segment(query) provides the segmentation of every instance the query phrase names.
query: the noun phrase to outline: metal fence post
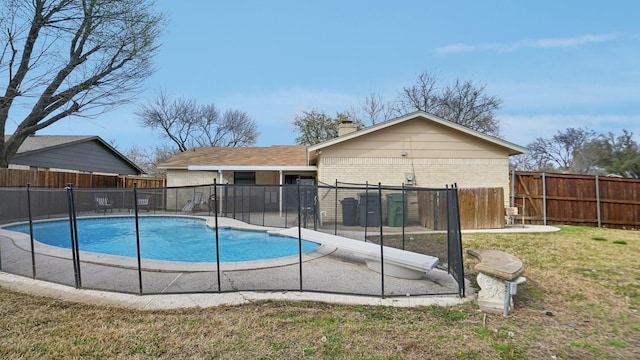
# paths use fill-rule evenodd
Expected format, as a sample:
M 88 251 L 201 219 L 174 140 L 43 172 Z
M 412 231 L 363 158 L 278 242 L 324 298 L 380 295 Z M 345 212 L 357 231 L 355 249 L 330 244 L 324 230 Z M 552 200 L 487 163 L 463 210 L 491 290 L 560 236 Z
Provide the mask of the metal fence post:
M 334 213 L 334 235 L 337 235 L 337 231 L 338 221 L 337 222 L 338 216 L 338 181 L 336 178 L 335 183 L 335 194 Z M 344 218 L 343 221 L 344 223 Z
M 248 219 L 246 222 L 250 224 L 251 224 L 251 220 L 252 202 L 252 186 L 250 185 L 248 185 L 249 194 L 248 203 Z M 244 208 L 243 210 L 243 222 L 244 220 Z M 243 204 L 244 206 L 244 201 Z
M 407 208 L 406 202 L 408 202 L 408 195 L 406 191 L 405 183 L 403 181 L 402 186 L 402 204 L 401 202 L 402 208 L 401 215 L 402 227 L 402 250 L 405 250 L 405 217 L 408 217 L 408 214 L 405 213 L 405 209 Z M 388 213 L 388 219 L 390 215 Z
M 142 270 L 141 263 L 141 250 L 140 243 L 139 220 L 138 202 L 137 191 L 137 183 L 133 183 L 133 188 L 134 213 L 135 225 L 136 238 L 137 258 L 139 287 L 139 294 L 142 295 L 143 293 Z M 123 194 L 124 197 L 124 191 Z
M 448 259 L 447 264 L 447 271 L 450 275 L 451 269 L 452 264 L 450 259 L 452 254 L 451 251 L 451 231 L 452 223 L 453 219 L 451 219 L 451 201 L 450 197 L 451 197 L 449 188 L 449 184 L 446 184 L 446 201 L 445 199 L 446 204 L 446 208 L 447 216 L 446 220 L 447 232 L 447 255 Z
M 301 208 L 300 181 L 297 181 L 297 185 L 298 215 L 298 247 L 299 253 L 298 251 L 299 257 L 299 290 L 301 291 L 303 290 L 302 271 L 302 250 L 301 227 Z
M 69 215 L 70 229 L 71 245 L 72 251 L 72 260 L 74 268 L 74 274 L 75 284 L 76 288 L 81 288 L 81 275 L 79 255 L 78 235 L 73 192 L 73 184 L 68 184 L 66 188 L 67 192 L 68 204 Z
M 462 238 L 461 232 L 460 211 L 459 203 L 458 190 L 457 183 L 454 183 L 455 188 L 454 192 L 455 204 L 455 210 L 456 210 L 454 215 L 456 219 L 456 240 L 457 248 L 456 257 L 459 261 L 458 266 L 458 281 L 459 297 L 465 297 L 465 289 L 464 266 L 463 261 Z
M 265 221 L 266 205 L 267 189 L 272 189 L 269 187 L 265 187 L 267 186 L 263 187 L 263 191 L 262 195 L 263 199 L 262 204 L 262 226 L 265 226 Z M 269 199 L 270 198 L 270 195 L 269 195 Z M 269 193 L 270 194 L 270 190 Z M 270 203 L 270 199 L 269 200 Z
M 178 192 L 178 188 L 176 188 L 174 192 L 175 194 L 174 198 L 175 200 L 174 210 L 177 215 L 179 210 L 178 200 L 178 196 L 179 194 Z
M 32 278 L 36 279 L 36 273 L 35 252 L 34 244 L 33 225 L 33 221 L 31 205 L 31 197 L 30 184 L 27 184 L 27 203 L 29 222 L 30 245 L 31 252 L 32 268 Z
M 384 267 L 384 245 L 383 236 L 382 215 L 381 195 L 382 196 L 381 184 L 379 181 L 378 185 L 379 209 L 379 216 L 380 224 L 379 228 L 380 234 L 380 262 L 381 284 L 381 298 L 384 300 L 385 296 Z M 368 201 L 368 195 L 367 198 L 367 203 Z
M 217 277 L 218 287 L 218 292 L 221 293 L 221 284 L 220 261 L 219 237 L 218 215 L 217 192 L 217 183 L 215 177 L 214 180 L 214 210 L 215 232 L 216 254 Z M 226 187 L 225 192 L 226 194 Z
M 286 228 L 288 225 L 288 214 L 289 210 L 288 205 L 290 195 L 289 192 L 290 184 L 282 184 L 281 183 L 280 188 L 283 193 L 283 203 L 282 208 L 284 211 L 284 227 Z
M 365 216 L 364 223 L 364 241 L 367 242 L 368 230 L 368 202 L 368 181 L 366 181 L 365 184 L 365 195 L 364 199 L 365 199 L 364 204 L 364 218 Z M 360 212 L 360 216 L 361 214 L 362 216 L 363 212 L 361 209 Z M 358 205 L 362 206 L 362 203 Z
M 447 235 L 448 273 L 452 274 L 458 284 L 458 296 L 465 297 L 464 272 L 462 250 L 462 242 L 459 206 L 458 192 L 457 183 L 454 183 L 450 189 L 447 185 Z

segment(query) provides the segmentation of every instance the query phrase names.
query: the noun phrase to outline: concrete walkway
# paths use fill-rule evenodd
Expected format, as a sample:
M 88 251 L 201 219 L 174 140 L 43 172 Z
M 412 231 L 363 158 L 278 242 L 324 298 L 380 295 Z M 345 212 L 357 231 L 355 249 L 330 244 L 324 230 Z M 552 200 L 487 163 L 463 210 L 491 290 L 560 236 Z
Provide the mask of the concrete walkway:
M 270 300 L 303 301 L 323 302 L 336 304 L 359 305 L 376 305 L 406 307 L 437 305 L 443 306 L 460 304 L 472 300 L 474 296 L 468 296 L 462 299 L 455 296 L 430 296 L 391 298 L 376 297 L 289 291 L 283 292 L 241 292 L 214 294 L 185 294 L 137 295 L 82 289 L 76 289 L 71 287 L 0 272 L 0 286 L 13 291 L 81 303 L 121 307 L 142 310 L 160 310 L 198 307 L 203 308 L 224 305 L 238 305 Z
M 454 295 L 406 296 L 394 297 L 344 295 L 321 292 L 279 291 L 248 291 L 213 293 L 137 295 L 106 291 L 79 289 L 73 287 L 11 274 L 0 271 L 0 286 L 13 291 L 83 303 L 104 305 L 149 310 L 236 305 L 268 300 L 310 301 L 345 304 L 377 305 L 407 307 L 435 305 L 455 305 L 474 299 L 475 295 L 472 288 L 467 286 L 467 297 L 462 299 Z M 354 271 L 360 275 L 374 272 L 356 269 L 338 268 L 354 266 L 343 261 L 335 262 L 323 256 L 324 260 L 315 262 L 319 274 L 326 274 L 312 280 L 318 283 L 331 282 L 334 287 L 337 280 L 326 275 L 334 270 L 339 274 Z M 492 231 L 495 232 L 536 232 L 559 231 L 557 227 L 528 225 L 524 228 L 517 226 Z M 262 227 L 254 227 L 233 219 L 219 218 L 219 225 L 239 228 L 266 229 Z M 439 270 L 443 275 L 434 270 L 432 281 L 436 287 L 447 283 L 449 275 Z M 398 287 L 394 290 L 397 295 L 407 283 L 398 282 L 394 285 L 395 278 L 389 278 L 390 287 Z M 273 273 L 262 275 L 245 275 L 257 284 L 264 280 L 263 276 L 273 276 Z M 176 277 L 165 287 L 176 286 Z M 102 274 L 107 279 L 114 279 L 114 275 Z M 347 289 L 355 285 L 344 282 Z

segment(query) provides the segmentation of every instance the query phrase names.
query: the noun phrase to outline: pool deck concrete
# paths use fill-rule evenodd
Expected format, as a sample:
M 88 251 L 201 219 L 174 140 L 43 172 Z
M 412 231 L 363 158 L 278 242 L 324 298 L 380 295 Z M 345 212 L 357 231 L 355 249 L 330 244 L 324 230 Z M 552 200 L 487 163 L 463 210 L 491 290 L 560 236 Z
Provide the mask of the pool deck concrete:
M 0 272 L 0 286 L 13 291 L 81 303 L 120 307 L 143 310 L 161 310 L 198 307 L 203 308 L 224 305 L 238 305 L 271 300 L 302 301 L 309 301 L 355 305 L 377 305 L 407 307 L 435 305 L 454 305 L 469 301 L 476 297 L 471 288 L 467 286 L 467 296 L 463 298 L 453 295 L 404 296 L 388 297 L 334 294 L 322 292 L 300 291 L 247 291 L 212 293 L 166 294 L 148 295 L 138 295 L 115 292 L 84 289 L 77 289 L 73 287 L 3 272 Z M 560 229 L 550 226 L 528 225 L 524 227 L 515 225 L 504 229 L 485 230 L 481 232 L 544 232 L 557 231 Z M 230 218 L 218 218 L 219 226 L 259 230 L 279 230 L 277 229 L 250 225 Z M 325 266 L 328 270 L 336 264 L 318 262 L 320 267 Z M 328 277 L 324 279 L 320 278 L 314 281 L 332 282 L 334 287 L 334 279 Z M 111 278 L 114 274 L 104 274 L 105 279 Z M 350 234 L 346 231 L 339 234 L 346 237 Z M 348 263 L 340 266 L 350 266 Z M 345 284 L 347 289 L 351 284 Z M 211 219 L 206 220 L 211 223 Z M 471 231 L 462 231 L 466 233 Z

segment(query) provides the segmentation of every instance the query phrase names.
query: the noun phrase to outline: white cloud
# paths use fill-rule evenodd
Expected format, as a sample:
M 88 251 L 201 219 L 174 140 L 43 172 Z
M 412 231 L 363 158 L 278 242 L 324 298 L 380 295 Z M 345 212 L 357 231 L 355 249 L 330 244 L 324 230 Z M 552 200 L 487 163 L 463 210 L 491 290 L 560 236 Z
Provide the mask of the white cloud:
M 539 39 L 530 43 L 524 42 L 522 47 L 545 48 L 560 48 L 580 46 L 585 44 L 605 42 L 618 38 L 621 34 L 612 33 L 614 34 L 589 35 L 589 34 L 571 38 L 559 38 Z
M 619 33 L 612 33 L 608 34 L 598 34 L 600 35 L 587 34 L 575 37 L 565 38 L 545 38 L 519 41 L 512 43 L 495 43 L 473 44 L 464 44 L 460 43 L 447 45 L 434 49 L 434 53 L 438 55 L 446 55 L 460 53 L 482 51 L 511 52 L 526 48 L 542 49 L 561 48 L 573 47 L 595 43 L 599 43 L 613 40 L 621 36 Z
M 438 55 L 445 55 L 459 53 L 467 52 L 471 52 L 479 50 L 478 46 L 471 45 L 465 44 L 452 44 L 437 48 L 433 51 Z

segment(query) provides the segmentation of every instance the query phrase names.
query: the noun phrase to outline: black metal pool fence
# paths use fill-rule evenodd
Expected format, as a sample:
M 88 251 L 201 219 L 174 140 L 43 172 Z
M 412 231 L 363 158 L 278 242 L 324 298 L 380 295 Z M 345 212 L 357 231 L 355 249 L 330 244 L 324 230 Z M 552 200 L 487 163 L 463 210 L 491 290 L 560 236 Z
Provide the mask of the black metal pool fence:
M 360 184 L 336 183 L 332 185 L 299 184 L 285 185 L 253 185 L 213 184 L 197 186 L 154 188 L 76 188 L 70 185 L 65 188 L 9 187 L 0 188 L 0 226 L 15 223 L 28 223 L 33 234 L 33 223 L 51 218 L 69 222 L 71 249 L 57 248 L 53 251 L 39 251 L 44 246 L 30 235 L 22 235 L 23 241 L 17 241 L 14 233 L 0 227 L 0 271 L 80 288 L 139 294 L 182 293 L 209 293 L 251 291 L 303 291 L 388 297 L 454 294 L 464 298 L 465 292 L 457 186 L 438 189 Z M 298 228 L 298 242 L 302 228 L 379 245 L 379 259 L 385 259 L 385 249 L 391 247 L 439 258 L 437 268 L 426 272 L 419 280 L 385 276 L 386 261 L 375 271 L 371 270 L 357 254 L 337 248 L 321 256 L 307 257 L 301 253 L 275 265 L 258 265 L 220 262 L 192 265 L 159 262 L 139 257 L 140 237 L 137 222 L 142 216 L 207 216 L 215 225 L 223 218 L 232 218 L 249 224 L 272 228 Z M 138 257 L 113 262 L 109 256 L 92 254 L 80 250 L 84 239 L 78 237 L 77 219 L 104 216 L 135 216 L 136 235 L 131 240 L 138 247 Z M 218 231 L 211 239 L 211 250 L 219 253 Z

